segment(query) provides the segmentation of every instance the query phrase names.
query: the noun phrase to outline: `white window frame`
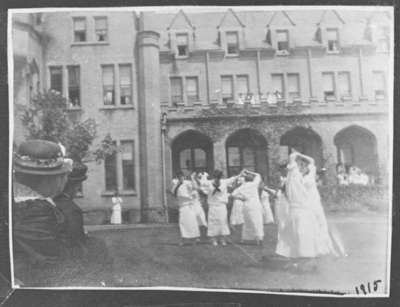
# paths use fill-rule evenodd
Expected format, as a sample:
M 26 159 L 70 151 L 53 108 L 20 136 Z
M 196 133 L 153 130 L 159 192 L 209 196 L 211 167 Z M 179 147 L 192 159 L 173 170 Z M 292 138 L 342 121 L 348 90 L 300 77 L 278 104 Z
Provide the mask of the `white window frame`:
M 227 30 L 224 32 L 225 36 L 225 55 L 229 57 L 231 57 L 238 56 L 240 52 L 240 40 L 239 31 L 235 30 Z M 228 36 L 231 34 L 235 34 L 237 39 L 236 46 L 236 51 L 238 51 L 234 53 L 230 53 L 229 50 Z
M 109 41 L 109 28 L 108 17 L 106 16 L 95 16 L 94 19 L 94 26 L 95 42 L 98 43 L 105 43 Z M 105 29 L 106 33 L 106 39 L 102 41 L 98 40 L 97 37 L 97 31 L 100 30 L 96 28 L 96 21 L 100 19 L 105 19 L 105 23 L 106 25 Z
M 327 53 L 332 54 L 336 54 L 340 53 L 341 48 L 340 39 L 340 33 L 339 28 L 335 27 L 327 27 L 325 31 L 326 37 L 326 49 Z M 331 41 L 328 36 L 329 36 L 328 32 L 334 32 L 332 31 L 336 32 L 336 41 L 337 49 L 335 50 L 330 50 L 329 47 L 329 42 Z
M 73 43 L 77 44 L 81 43 L 83 44 L 88 42 L 88 25 L 87 18 L 84 16 L 76 16 L 72 17 L 72 32 L 73 36 L 72 39 Z M 75 35 L 77 31 L 75 28 L 75 22 L 79 20 L 83 20 L 85 25 L 85 31 L 84 29 L 85 36 L 85 40 L 79 40 L 79 41 L 75 39 Z M 81 30 L 77 30 L 80 31 L 81 33 Z

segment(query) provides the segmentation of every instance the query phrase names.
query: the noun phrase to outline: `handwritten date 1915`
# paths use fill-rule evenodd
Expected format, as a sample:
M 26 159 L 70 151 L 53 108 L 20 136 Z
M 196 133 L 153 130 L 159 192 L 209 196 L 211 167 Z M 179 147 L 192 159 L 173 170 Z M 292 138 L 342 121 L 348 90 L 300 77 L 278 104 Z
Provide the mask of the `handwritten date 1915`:
M 374 292 L 377 292 L 379 287 L 379 283 L 380 283 L 383 281 L 379 279 L 380 280 L 376 280 L 372 283 L 368 282 L 367 284 L 362 284 L 358 286 L 355 287 L 356 293 L 359 294 L 357 295 L 362 294 L 366 295 Z

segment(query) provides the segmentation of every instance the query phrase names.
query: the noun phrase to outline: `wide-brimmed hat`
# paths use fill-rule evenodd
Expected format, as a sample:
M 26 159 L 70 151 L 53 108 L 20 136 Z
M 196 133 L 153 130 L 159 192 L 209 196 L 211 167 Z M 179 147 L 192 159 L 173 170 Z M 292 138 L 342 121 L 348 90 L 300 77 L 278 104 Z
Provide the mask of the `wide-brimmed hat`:
M 14 172 L 37 175 L 55 175 L 67 173 L 72 170 L 72 160 L 68 159 L 65 159 L 61 150 L 60 146 L 52 142 L 44 140 L 31 140 L 23 142 L 18 148 L 17 151 L 14 155 Z
M 87 179 L 87 175 L 86 175 L 88 168 L 86 165 L 80 162 L 74 161 L 72 167 L 72 171 L 68 176 L 68 180 L 71 181 L 79 182 L 83 181 Z

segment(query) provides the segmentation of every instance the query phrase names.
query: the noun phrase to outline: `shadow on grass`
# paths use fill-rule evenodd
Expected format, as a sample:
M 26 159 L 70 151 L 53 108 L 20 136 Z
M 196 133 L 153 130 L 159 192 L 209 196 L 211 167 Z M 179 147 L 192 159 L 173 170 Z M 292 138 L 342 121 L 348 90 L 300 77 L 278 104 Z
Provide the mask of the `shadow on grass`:
M 52 287 L 75 286 L 103 286 L 114 283 L 114 279 L 112 275 L 113 269 L 113 261 L 103 240 L 98 238 L 88 237 L 84 248 L 78 247 L 65 248 L 62 253 L 57 262 L 53 264 L 30 264 L 23 255 L 14 256 L 14 276 L 24 284 L 20 287 L 26 286 L 31 287 Z

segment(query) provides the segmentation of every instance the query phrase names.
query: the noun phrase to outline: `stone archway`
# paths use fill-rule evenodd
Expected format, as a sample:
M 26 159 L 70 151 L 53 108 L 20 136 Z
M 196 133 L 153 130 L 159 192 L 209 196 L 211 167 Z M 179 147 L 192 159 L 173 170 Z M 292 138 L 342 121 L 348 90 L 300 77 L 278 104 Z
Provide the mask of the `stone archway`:
M 268 143 L 261 133 L 254 129 L 244 128 L 232 133 L 227 139 L 225 144 L 226 148 L 227 171 L 229 177 L 239 173 L 244 168 L 260 173 L 264 177 L 268 177 Z
M 204 171 L 211 172 L 213 168 L 213 144 L 211 139 L 207 136 L 195 130 L 187 130 L 178 135 L 172 142 L 171 146 L 172 154 L 172 166 L 174 174 L 179 171 L 183 171 L 185 175 L 189 175 L 192 171 Z
M 311 157 L 315 160 L 316 166 L 319 168 L 323 167 L 323 158 L 322 141 L 320 136 L 316 132 L 309 128 L 300 127 L 296 127 L 286 132 L 280 139 L 280 144 L 285 151 L 287 156 L 290 152 L 292 148 L 293 148 L 302 153 Z
M 334 138 L 334 142 L 337 149 L 337 162 L 349 166 L 356 166 L 369 175 L 376 176 L 378 175 L 378 164 L 377 143 L 375 135 L 364 127 L 353 125 L 343 129 L 336 134 Z

